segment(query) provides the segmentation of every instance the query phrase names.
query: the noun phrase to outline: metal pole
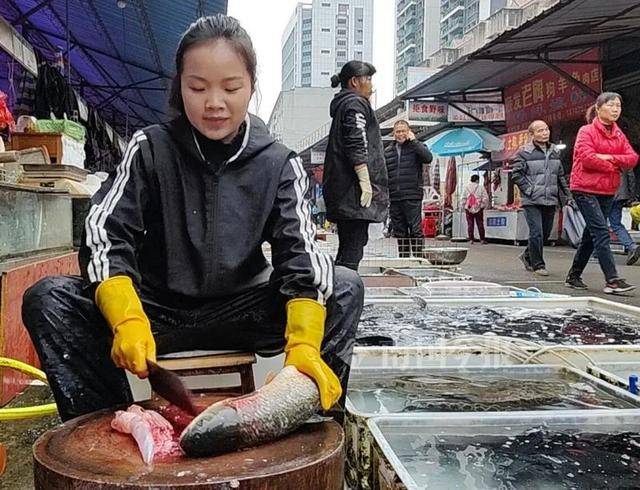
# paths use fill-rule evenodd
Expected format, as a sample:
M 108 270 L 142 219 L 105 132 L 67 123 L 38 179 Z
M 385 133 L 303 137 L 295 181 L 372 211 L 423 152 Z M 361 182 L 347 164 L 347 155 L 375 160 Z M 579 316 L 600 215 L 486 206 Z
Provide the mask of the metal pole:
M 66 52 L 67 74 L 67 83 L 71 84 L 70 55 L 70 42 L 69 19 L 69 0 L 65 0 L 65 14 L 66 20 L 65 18 L 66 40 Z

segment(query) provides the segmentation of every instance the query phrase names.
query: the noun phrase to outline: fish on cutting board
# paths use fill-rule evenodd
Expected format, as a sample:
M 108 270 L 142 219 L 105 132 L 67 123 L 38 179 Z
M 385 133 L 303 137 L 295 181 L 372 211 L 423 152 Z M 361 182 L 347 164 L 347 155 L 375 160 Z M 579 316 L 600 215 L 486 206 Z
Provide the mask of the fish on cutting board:
M 286 366 L 267 384 L 253 393 L 239 397 L 226 399 L 211 405 L 193 420 L 181 434 L 179 442 L 182 449 L 188 456 L 210 456 L 253 446 L 279 438 L 295 430 L 316 413 L 320 406 L 319 390 L 313 380 L 292 366 Z

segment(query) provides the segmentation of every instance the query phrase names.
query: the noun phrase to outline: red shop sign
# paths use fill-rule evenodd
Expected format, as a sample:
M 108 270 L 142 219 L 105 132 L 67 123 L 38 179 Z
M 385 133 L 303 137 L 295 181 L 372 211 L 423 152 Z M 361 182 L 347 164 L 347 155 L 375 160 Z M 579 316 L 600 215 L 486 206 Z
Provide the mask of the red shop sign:
M 574 120 L 582 118 L 588 107 L 594 103 L 594 97 L 586 93 L 574 84 L 554 71 L 548 69 L 542 71 L 519 83 L 505 88 L 505 118 L 508 131 L 513 132 L 526 129 L 533 120 L 541 119 L 551 126 L 555 122 Z M 588 63 L 566 63 L 557 66 L 594 90 L 600 93 L 602 84 L 602 73 L 600 64 Z M 575 60 L 585 59 L 590 60 L 598 59 L 598 49 L 592 49 Z
M 530 139 L 530 136 L 528 130 L 521 131 L 500 135 L 499 137 L 504 143 L 504 149 L 496 152 L 492 152 L 492 160 L 495 162 L 503 162 L 511 159 L 521 147 L 528 143 Z

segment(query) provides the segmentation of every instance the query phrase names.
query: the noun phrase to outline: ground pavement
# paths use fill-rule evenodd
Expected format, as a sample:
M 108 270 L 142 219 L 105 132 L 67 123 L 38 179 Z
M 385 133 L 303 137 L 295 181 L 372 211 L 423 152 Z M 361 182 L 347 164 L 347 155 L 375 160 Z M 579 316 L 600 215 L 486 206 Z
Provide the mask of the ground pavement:
M 625 266 L 626 255 L 614 255 L 619 275 L 639 288 L 625 295 L 609 295 L 602 292 L 604 285 L 604 277 L 598 263 L 593 261 L 589 263 L 582 277 L 584 282 L 590 287 L 585 291 L 579 291 L 565 287 L 564 282 L 576 250 L 567 246 L 549 246 L 544 248 L 544 256 L 549 276 L 542 277 L 525 270 L 522 263 L 517 256 L 524 251 L 524 247 L 492 243 L 484 245 L 463 243 L 455 245 L 469 248 L 467 259 L 461 264 L 462 272 L 473 276 L 474 280 L 495 282 L 522 288 L 536 287 L 545 292 L 551 293 L 566 294 L 573 296 L 595 296 L 635 306 L 640 306 L 640 261 L 634 266 Z

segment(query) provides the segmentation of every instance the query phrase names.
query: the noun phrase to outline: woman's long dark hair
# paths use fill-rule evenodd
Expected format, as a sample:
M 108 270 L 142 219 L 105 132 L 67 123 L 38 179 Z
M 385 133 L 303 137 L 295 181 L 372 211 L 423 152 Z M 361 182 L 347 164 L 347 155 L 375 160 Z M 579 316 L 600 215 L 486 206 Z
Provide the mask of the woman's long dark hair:
M 256 81 L 257 61 L 255 51 L 250 38 L 245 29 L 241 27 L 237 19 L 221 14 L 217 14 L 210 16 L 202 17 L 190 25 L 181 38 L 176 53 L 175 59 L 176 73 L 173 79 L 169 99 L 169 105 L 172 110 L 179 115 L 184 113 L 184 106 L 182 98 L 180 80 L 183 69 L 183 59 L 187 50 L 197 44 L 222 39 L 229 43 L 244 61 L 251 79 L 252 89 L 255 89 Z
M 595 104 L 589 107 L 587 111 L 585 116 L 586 120 L 589 124 L 593 122 L 595 118 L 597 113 L 596 109 L 598 109 L 603 105 L 612 100 L 619 99 L 622 103 L 622 98 L 619 93 L 611 92 L 602 92 L 597 98 Z
M 340 73 L 332 76 L 331 79 L 331 87 L 334 88 L 340 84 L 342 88 L 348 88 L 349 81 L 354 77 L 367 76 L 371 76 L 376 73 L 375 67 L 370 63 L 357 60 L 351 60 L 342 66 Z

